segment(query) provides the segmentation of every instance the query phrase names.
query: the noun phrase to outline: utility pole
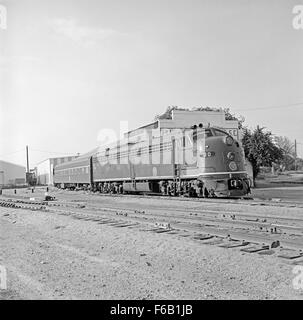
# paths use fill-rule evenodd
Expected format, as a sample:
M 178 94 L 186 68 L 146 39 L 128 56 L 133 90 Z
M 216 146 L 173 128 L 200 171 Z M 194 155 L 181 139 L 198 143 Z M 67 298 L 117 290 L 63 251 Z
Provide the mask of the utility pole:
M 28 146 L 26 146 L 26 153 L 27 167 L 27 173 L 29 173 L 29 157 L 28 150 Z
M 27 169 L 26 178 L 26 182 L 29 183 L 29 171 L 30 173 L 29 166 L 29 157 L 28 150 L 28 146 L 26 146 L 26 155 Z
M 297 169 L 297 142 L 295 138 L 295 172 Z

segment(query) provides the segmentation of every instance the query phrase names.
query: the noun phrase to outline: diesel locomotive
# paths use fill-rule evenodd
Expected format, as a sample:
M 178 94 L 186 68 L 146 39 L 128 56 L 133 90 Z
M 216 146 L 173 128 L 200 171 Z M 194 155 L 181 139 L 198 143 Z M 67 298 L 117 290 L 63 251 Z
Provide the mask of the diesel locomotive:
M 250 181 L 244 167 L 244 153 L 240 143 L 225 131 L 213 126 L 204 127 L 202 123 L 186 128 L 177 128 L 158 134 L 153 134 L 152 130 L 136 138 L 128 137 L 110 145 L 104 146 L 72 161 L 54 167 L 54 183 L 56 187 L 73 189 L 78 188 L 87 189 L 103 193 L 134 193 L 157 194 L 173 196 L 206 197 L 242 197 L 250 192 Z

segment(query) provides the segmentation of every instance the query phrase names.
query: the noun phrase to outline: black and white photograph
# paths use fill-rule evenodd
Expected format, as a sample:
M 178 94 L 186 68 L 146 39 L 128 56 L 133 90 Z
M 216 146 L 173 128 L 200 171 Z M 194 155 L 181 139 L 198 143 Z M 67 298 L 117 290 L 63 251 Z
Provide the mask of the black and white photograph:
M 0 0 L 0 300 L 100 300 L 106 303 L 105 317 L 116 319 L 154 317 L 187 318 L 198 314 L 197 302 L 213 300 L 303 300 L 303 0 L 7 0 Z

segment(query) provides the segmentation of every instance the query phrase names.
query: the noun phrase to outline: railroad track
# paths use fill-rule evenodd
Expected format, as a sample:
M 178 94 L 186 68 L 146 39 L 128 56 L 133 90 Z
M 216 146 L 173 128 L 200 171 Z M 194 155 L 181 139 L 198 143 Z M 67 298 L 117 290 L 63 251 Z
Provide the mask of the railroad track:
M 147 212 L 166 211 L 165 215 L 170 214 L 178 212 L 184 216 L 184 210 L 190 216 L 196 216 L 198 219 L 200 216 L 207 217 L 205 216 L 216 217 L 223 217 L 224 219 L 241 220 L 261 222 L 265 222 L 278 223 L 278 221 L 288 222 L 297 224 L 301 222 L 303 226 L 303 211 L 302 213 L 302 217 L 286 217 L 281 215 L 271 214 L 263 214 L 244 211 L 244 212 L 238 211 L 240 212 L 235 213 L 235 211 L 225 210 L 217 210 L 206 208 L 191 208 L 181 209 L 177 207 L 166 207 L 157 206 L 157 207 L 148 209 Z M 107 207 L 102 204 L 102 208 L 117 210 L 126 210 L 121 206 L 113 206 Z M 92 205 L 88 203 L 84 206 L 87 208 L 99 210 L 101 206 Z M 137 210 L 138 205 L 133 205 L 133 208 L 127 210 L 144 211 L 146 210 Z M 132 204 L 128 204 L 128 206 L 132 206 Z
M 255 198 L 251 197 L 233 198 L 198 198 L 180 197 L 176 197 L 160 195 L 139 195 L 131 194 L 133 195 L 121 194 L 109 194 L 96 193 L 88 192 L 84 193 L 80 191 L 69 191 L 55 190 L 54 194 L 62 195 L 67 198 L 76 196 L 84 198 L 80 201 L 84 201 L 106 197 L 120 198 L 153 199 L 162 199 L 176 201 L 180 201 L 197 203 L 204 204 L 237 204 L 251 206 L 270 206 L 274 207 L 297 208 L 303 208 L 303 202 L 298 202 L 282 200 L 277 198 Z M 27 199 L 28 196 L 12 194 L 2 194 L 2 197 L 19 199 L 20 198 Z M 33 193 L 32 196 L 35 197 L 37 193 Z M 39 191 L 41 190 L 37 190 L 39 196 Z M 42 196 L 41 192 L 40 196 Z
M 281 216 L 275 216 L 255 214 L 254 213 L 246 214 L 241 213 L 236 214 L 232 211 L 227 211 L 217 210 L 203 209 L 199 208 L 197 209 L 193 209 L 187 210 L 187 215 L 186 219 L 205 221 L 211 223 L 220 222 L 229 225 L 241 224 L 250 226 L 251 225 L 256 229 L 262 230 L 268 232 L 277 233 L 277 229 L 279 229 L 281 233 L 281 229 L 302 233 L 303 219 L 301 218 L 289 218 Z M 38 201 L 22 200 L 18 199 L 14 201 L 10 200 L 6 202 L 8 206 L 13 203 L 36 205 L 61 206 L 79 208 L 89 208 L 92 210 L 105 210 L 105 209 L 113 211 L 118 210 L 122 210 L 125 212 L 132 212 L 132 210 L 138 212 L 141 210 L 132 209 L 126 209 L 119 207 L 105 207 L 102 204 L 102 208 L 88 204 L 80 203 L 76 202 Z M 174 214 L 178 212 L 184 216 L 184 209 L 175 208 L 171 211 L 165 207 L 158 207 L 155 209 L 149 209 L 148 212 L 161 218 L 177 219 L 181 216 Z M 165 211 L 165 214 L 159 214 L 158 211 Z M 289 226 L 284 224 L 288 222 Z M 279 222 L 282 220 L 283 224 Z
M 275 250 L 285 251 L 279 255 L 290 258 L 296 258 L 303 257 L 303 219 L 296 219 L 297 226 L 277 224 L 280 220 L 276 218 L 276 224 L 265 221 L 250 220 L 251 216 L 247 214 L 241 219 L 235 219 L 235 215 L 230 218 L 226 219 L 226 216 L 222 216 L 222 211 L 216 211 L 210 213 L 197 210 L 184 213 L 184 209 L 177 210 L 177 215 L 175 209 L 170 211 L 165 208 L 164 214 L 159 208 L 146 211 L 133 209 L 124 209 L 120 207 L 98 207 L 87 204 L 61 201 L 49 202 L 30 201 L 23 199 L 8 199 L 0 201 L 0 206 L 33 210 L 40 210 L 67 216 L 77 219 L 88 221 L 93 221 L 98 223 L 121 228 L 125 227 L 130 228 L 138 228 L 140 231 L 171 234 L 183 237 L 187 237 L 202 243 L 215 244 L 228 248 L 241 247 L 243 251 L 250 252 L 275 253 Z M 292 218 L 287 220 L 292 222 Z M 213 214 L 220 214 L 221 216 Z
M 160 199 L 192 202 L 196 203 L 223 204 L 238 204 L 252 206 L 271 206 L 276 207 L 299 208 L 303 208 L 303 202 L 293 202 L 277 199 L 276 198 L 270 199 L 271 198 L 265 199 L 248 197 L 236 198 L 198 198 L 180 197 L 176 197 L 160 195 L 135 195 L 113 194 L 91 193 L 82 194 L 83 196 L 94 197 L 103 197 L 126 198 L 149 199 Z M 69 196 L 67 192 L 61 193 L 70 197 L 80 193 L 72 191 L 72 192 Z

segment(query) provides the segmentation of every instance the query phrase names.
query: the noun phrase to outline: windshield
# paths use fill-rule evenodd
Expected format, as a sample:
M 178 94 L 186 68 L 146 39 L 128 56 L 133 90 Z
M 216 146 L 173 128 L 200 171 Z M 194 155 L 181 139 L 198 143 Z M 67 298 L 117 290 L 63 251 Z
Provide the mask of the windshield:
M 228 134 L 228 133 L 222 130 L 218 129 L 214 129 L 216 137 L 217 136 L 227 136 Z
M 212 133 L 210 129 L 205 129 L 205 137 L 207 138 L 212 136 Z

